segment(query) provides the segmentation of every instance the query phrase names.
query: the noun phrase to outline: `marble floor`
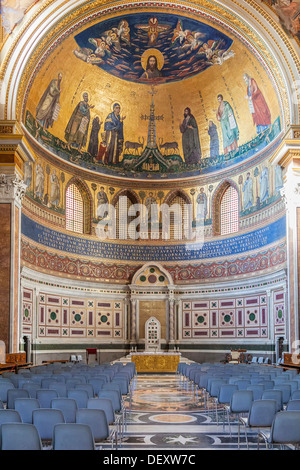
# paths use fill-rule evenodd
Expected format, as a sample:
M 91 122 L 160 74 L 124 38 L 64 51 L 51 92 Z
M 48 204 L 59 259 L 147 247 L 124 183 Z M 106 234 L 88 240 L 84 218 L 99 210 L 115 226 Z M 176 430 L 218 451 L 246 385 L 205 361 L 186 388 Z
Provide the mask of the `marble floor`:
M 148 375 L 138 374 L 132 393 L 131 404 L 129 400 L 126 401 L 127 413 L 127 428 L 122 441 L 120 449 L 124 450 L 129 449 L 153 451 L 164 450 L 229 450 L 238 449 L 238 423 L 233 420 L 230 424 L 230 430 L 221 408 L 217 415 L 214 406 L 211 402 L 209 408 L 205 407 L 204 402 L 191 390 L 187 390 L 175 374 Z M 249 449 L 257 449 L 257 443 L 256 434 L 248 432 Z M 241 430 L 240 449 L 247 449 L 244 430 Z

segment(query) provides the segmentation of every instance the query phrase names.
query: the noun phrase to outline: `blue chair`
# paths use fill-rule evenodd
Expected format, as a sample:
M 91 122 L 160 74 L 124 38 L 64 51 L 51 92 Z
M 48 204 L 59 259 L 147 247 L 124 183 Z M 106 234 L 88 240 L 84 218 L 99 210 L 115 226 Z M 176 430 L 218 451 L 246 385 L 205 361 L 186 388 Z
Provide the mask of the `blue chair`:
M 0 381 L 0 400 L 5 404 L 7 404 L 7 396 L 8 390 L 15 389 L 15 387 L 12 382 L 4 381 Z
M 299 449 L 300 445 L 300 411 L 281 411 L 276 414 L 272 424 L 270 432 L 260 431 L 258 435 L 258 448 L 261 440 L 263 440 L 267 449 L 271 447 L 278 446 L 283 449 L 286 446 L 292 446 L 296 449 Z
M 91 427 L 86 424 L 72 423 L 57 424 L 54 426 L 53 439 L 52 444 L 53 450 L 95 450 L 95 445 Z
M 282 391 L 282 395 L 283 405 L 286 405 L 290 399 L 291 397 L 291 387 L 289 384 L 283 383 L 281 384 L 277 384 L 276 387 L 275 385 L 273 390 L 278 390 Z
M 287 404 L 285 410 L 288 411 L 292 411 L 292 410 L 296 411 L 300 411 L 300 399 L 291 399 Z
M 50 446 L 52 443 L 54 428 L 55 425 L 65 423 L 64 417 L 62 411 L 54 409 L 41 408 L 39 409 L 33 410 L 32 417 L 33 424 L 36 428 L 38 432 L 43 446 Z
M 231 436 L 230 416 L 237 417 L 238 421 L 241 415 L 249 413 L 253 400 L 253 392 L 250 390 L 238 390 L 233 393 L 231 398 L 230 405 L 226 407 L 228 418 L 229 429 L 230 433 L 230 438 Z M 238 443 L 240 438 L 240 434 L 238 434 Z
M 300 399 L 300 390 L 297 390 L 293 392 L 292 393 L 291 399 L 293 400 Z
M 122 421 L 121 430 L 122 437 L 127 429 L 127 412 L 126 408 L 123 404 L 123 402 L 121 396 L 117 390 L 101 390 L 98 395 L 97 398 L 107 398 L 111 400 L 112 402 L 113 408 L 116 415 L 118 417 L 119 413 Z
M 15 400 L 18 398 L 30 398 L 29 393 L 27 390 L 23 389 L 19 389 L 15 388 L 16 389 L 11 389 L 7 391 L 7 408 L 10 409 L 14 409 L 15 405 Z
M 38 399 L 41 408 L 51 408 L 51 403 L 52 399 L 57 398 L 58 398 L 58 394 L 56 390 L 40 389 L 36 391 L 36 398 Z
M 94 397 L 94 390 L 93 385 L 88 383 L 83 383 L 85 384 L 79 384 L 75 385 L 75 389 L 82 390 L 86 391 L 90 399 Z
M 90 409 L 81 409 L 77 410 L 76 415 L 76 423 L 83 424 L 90 426 L 93 436 L 95 445 L 97 446 L 100 444 L 110 444 L 112 449 L 118 449 L 118 445 L 117 434 L 114 430 L 110 430 L 107 420 L 107 418 L 104 410 L 96 409 Z
M 12 422 L 10 423 L 5 423 L 1 425 L 1 450 L 42 450 L 42 446 L 40 438 L 37 430 L 33 424 Z
M 119 440 L 119 433 L 122 432 L 122 428 L 121 417 L 116 415 L 113 407 L 112 400 L 107 398 L 92 398 L 88 400 L 87 408 L 90 409 L 100 409 L 104 411 L 106 415 L 108 423 L 110 427 L 111 428 L 115 428 L 117 432 L 116 438 Z
M 36 395 L 37 390 L 41 389 L 40 388 L 40 386 L 38 383 L 31 381 L 32 382 L 27 382 L 22 385 L 22 388 L 28 391 L 30 399 L 31 398 L 37 398 Z
M 18 411 L 9 409 L 0 409 L 0 428 L 3 423 L 17 422 L 21 423 L 22 421 L 21 417 Z
M 101 390 L 103 386 L 106 382 L 104 379 L 94 377 L 90 377 L 88 380 L 88 384 L 89 382 L 93 387 L 95 397 L 96 396 L 97 396 L 99 391 Z
M 249 386 L 248 385 L 247 390 L 251 390 L 253 393 L 253 399 L 256 400 L 261 399 L 264 391 L 264 388 L 262 384 L 253 384 Z
M 32 424 L 32 416 L 33 410 L 40 408 L 40 405 L 38 400 L 34 398 L 16 398 L 14 404 L 14 409 L 19 412 L 20 416 L 21 416 L 22 422 L 30 424 Z
M 231 399 L 234 392 L 238 390 L 237 385 L 233 384 L 222 384 L 219 390 L 219 394 L 217 398 L 216 399 L 216 410 L 217 414 L 216 419 L 218 425 L 218 406 L 219 404 L 222 412 L 223 410 L 223 413 L 227 412 L 227 408 L 230 404 Z M 224 419 L 223 424 L 225 420 L 226 419 Z
M 76 389 L 69 389 L 67 393 L 67 397 L 75 400 L 78 408 L 87 408 L 87 404 L 89 397 L 89 396 L 86 390 Z
M 76 412 L 78 408 L 77 403 L 75 399 L 62 397 L 57 397 L 59 398 L 54 398 L 51 402 L 51 408 L 61 410 L 64 416 L 65 422 L 68 423 L 75 423 L 76 416 Z
M 49 385 L 49 389 L 57 391 L 58 397 L 67 397 L 67 387 L 65 383 L 66 382 L 55 381 L 57 382 L 52 382 L 50 381 Z
M 282 392 L 281 390 L 277 390 L 271 389 L 273 390 L 265 390 L 262 395 L 262 399 L 266 400 L 267 399 L 275 400 L 277 404 L 277 412 L 282 410 L 283 408 L 283 401 Z
M 275 400 L 264 400 L 261 399 L 253 401 L 253 402 L 250 408 L 248 416 L 239 418 L 239 426 L 240 424 L 244 425 L 245 431 L 245 436 L 247 445 L 247 449 L 249 449 L 249 445 L 247 433 L 247 429 L 256 430 L 260 432 L 261 428 L 271 428 L 274 418 L 277 412 L 277 404 Z

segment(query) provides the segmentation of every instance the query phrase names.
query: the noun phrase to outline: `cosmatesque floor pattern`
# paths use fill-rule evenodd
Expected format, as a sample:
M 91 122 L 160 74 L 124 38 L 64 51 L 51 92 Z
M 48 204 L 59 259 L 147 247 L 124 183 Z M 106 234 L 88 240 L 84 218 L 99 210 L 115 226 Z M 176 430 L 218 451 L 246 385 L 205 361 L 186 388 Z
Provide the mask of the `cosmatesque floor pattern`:
M 132 449 L 153 451 L 162 450 L 229 450 L 238 449 L 238 424 L 236 420 L 231 420 L 229 427 L 221 409 L 216 413 L 213 403 L 206 407 L 201 397 L 196 395 L 193 389 L 186 389 L 175 374 L 161 375 L 138 374 L 132 393 L 131 400 L 126 400 L 127 416 L 127 428 L 122 440 L 120 450 Z M 256 451 L 257 447 L 256 434 L 247 431 L 249 448 Z M 247 445 L 243 429 L 241 429 L 240 438 L 240 450 L 247 449 Z

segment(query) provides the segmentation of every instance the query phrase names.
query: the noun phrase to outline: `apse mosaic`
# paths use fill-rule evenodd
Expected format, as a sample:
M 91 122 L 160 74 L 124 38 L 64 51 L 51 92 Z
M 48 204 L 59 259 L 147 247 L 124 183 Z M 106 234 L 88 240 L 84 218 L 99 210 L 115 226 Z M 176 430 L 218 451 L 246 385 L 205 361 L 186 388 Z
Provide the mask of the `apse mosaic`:
M 105 18 L 65 38 L 41 66 L 31 85 L 24 110 L 24 123 L 36 149 L 42 154 L 48 152 L 76 166 L 106 175 L 116 175 L 121 177 L 150 179 L 184 178 L 229 168 L 248 159 L 267 158 L 274 145 L 278 145 L 281 132 L 281 109 L 273 84 L 266 71 L 246 46 L 219 27 L 189 17 L 154 11 Z

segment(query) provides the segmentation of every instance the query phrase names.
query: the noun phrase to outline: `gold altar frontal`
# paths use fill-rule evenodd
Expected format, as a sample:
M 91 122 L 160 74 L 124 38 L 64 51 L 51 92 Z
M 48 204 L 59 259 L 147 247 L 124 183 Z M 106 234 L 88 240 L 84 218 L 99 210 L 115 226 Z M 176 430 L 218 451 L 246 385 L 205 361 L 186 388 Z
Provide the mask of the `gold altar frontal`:
M 156 373 L 161 372 L 176 372 L 178 364 L 179 363 L 181 354 L 179 353 L 131 353 L 131 362 L 135 363 L 137 373 L 138 372 L 151 372 Z

